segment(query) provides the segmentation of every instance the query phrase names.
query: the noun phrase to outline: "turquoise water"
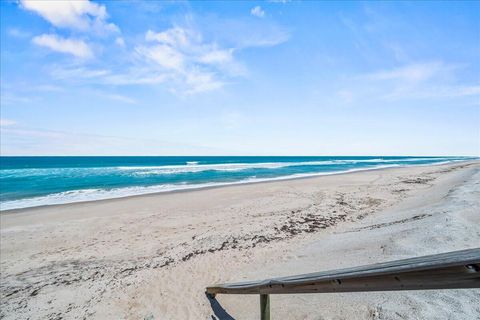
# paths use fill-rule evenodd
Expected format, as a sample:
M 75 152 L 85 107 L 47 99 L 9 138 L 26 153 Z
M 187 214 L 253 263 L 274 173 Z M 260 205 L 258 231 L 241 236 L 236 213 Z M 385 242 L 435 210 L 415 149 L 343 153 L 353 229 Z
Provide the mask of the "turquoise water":
M 0 208 L 4 210 L 37 206 L 96 200 L 159 192 L 223 185 L 321 175 L 343 172 L 400 166 L 422 165 L 467 160 L 462 157 L 280 157 L 195 157 L 190 157 L 0 157 Z

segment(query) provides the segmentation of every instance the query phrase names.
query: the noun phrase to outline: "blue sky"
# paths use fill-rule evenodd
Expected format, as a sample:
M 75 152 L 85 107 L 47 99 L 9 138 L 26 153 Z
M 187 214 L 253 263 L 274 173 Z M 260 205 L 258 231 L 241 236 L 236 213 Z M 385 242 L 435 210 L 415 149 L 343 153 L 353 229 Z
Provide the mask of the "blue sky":
M 52 1 L 1 1 L 1 155 L 480 155 L 480 2 L 302 2 L 290 1 L 254 2 Z

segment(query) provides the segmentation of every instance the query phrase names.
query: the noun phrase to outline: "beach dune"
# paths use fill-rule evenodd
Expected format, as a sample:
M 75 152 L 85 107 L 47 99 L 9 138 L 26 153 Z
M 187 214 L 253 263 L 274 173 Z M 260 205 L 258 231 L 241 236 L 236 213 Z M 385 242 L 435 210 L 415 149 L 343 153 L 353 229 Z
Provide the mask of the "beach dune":
M 347 267 L 477 247 L 480 242 L 480 161 L 467 161 L 450 164 L 385 169 L 283 181 L 257 183 L 190 191 L 148 195 L 117 199 L 6 211 L 1 214 L 1 299 L 0 318 L 8 319 L 259 319 L 258 296 L 218 295 L 214 302 L 204 295 L 205 287 L 211 284 L 259 279 Z M 291 295 L 271 296 L 272 319 L 480 319 L 480 290 L 440 290 L 433 291 Z

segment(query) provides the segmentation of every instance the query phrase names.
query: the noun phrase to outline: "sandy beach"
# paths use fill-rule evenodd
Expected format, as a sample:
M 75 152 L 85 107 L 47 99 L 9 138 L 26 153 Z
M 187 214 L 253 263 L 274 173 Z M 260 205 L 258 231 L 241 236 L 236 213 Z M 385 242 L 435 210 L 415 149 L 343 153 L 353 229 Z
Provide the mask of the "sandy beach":
M 216 300 L 208 300 L 203 291 L 207 285 L 313 272 L 478 247 L 480 242 L 480 161 L 470 161 L 450 164 L 385 169 L 301 179 L 231 186 L 201 190 L 149 195 L 118 199 L 7 211 L 1 214 L 1 298 L 0 319 L 259 319 L 258 296 L 219 295 Z M 442 290 L 406 292 L 282 295 L 271 297 L 272 319 L 480 319 L 480 290 Z

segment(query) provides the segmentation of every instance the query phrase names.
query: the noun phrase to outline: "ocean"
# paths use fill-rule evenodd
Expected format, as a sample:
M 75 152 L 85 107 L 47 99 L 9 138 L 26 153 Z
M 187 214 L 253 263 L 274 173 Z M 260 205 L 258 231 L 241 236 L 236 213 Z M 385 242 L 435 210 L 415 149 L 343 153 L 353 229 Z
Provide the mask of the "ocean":
M 116 157 L 0 157 L 0 209 L 4 210 L 124 197 L 143 194 L 254 182 L 295 178 L 391 167 L 436 164 L 470 159 L 463 157 L 384 157 L 380 156 L 362 157 L 334 157 L 330 156 L 312 157 L 221 157 L 217 156 L 207 157 L 190 156 L 174 157 Z

